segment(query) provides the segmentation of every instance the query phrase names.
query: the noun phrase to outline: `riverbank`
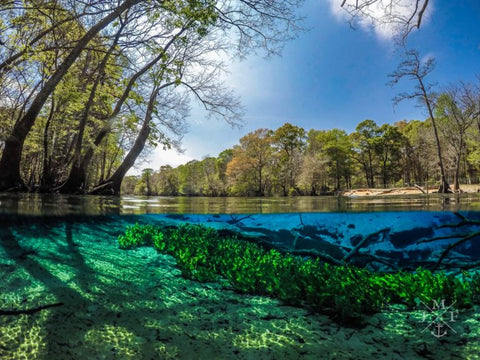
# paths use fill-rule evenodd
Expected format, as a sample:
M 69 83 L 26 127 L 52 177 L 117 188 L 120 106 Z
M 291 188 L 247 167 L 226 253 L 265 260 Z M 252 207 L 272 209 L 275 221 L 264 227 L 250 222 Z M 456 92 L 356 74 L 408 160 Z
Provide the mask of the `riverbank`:
M 437 193 L 437 187 L 422 188 L 422 189 L 415 187 L 403 187 L 401 188 L 390 188 L 386 189 L 378 188 L 369 188 L 346 190 L 339 195 L 344 196 L 381 196 L 404 195 L 418 195 L 426 193 Z M 476 193 L 480 192 L 480 185 L 476 184 L 474 185 L 462 185 L 461 188 L 462 193 Z

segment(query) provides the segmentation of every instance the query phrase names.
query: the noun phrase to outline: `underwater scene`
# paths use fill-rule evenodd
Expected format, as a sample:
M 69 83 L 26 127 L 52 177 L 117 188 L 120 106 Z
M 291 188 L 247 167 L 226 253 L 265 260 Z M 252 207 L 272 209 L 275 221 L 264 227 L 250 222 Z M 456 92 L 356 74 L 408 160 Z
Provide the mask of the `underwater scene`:
M 480 359 L 480 198 L 477 194 L 378 198 L 312 197 L 284 198 L 239 198 L 85 197 L 24 195 L 0 195 L 0 359 L 396 359 Z

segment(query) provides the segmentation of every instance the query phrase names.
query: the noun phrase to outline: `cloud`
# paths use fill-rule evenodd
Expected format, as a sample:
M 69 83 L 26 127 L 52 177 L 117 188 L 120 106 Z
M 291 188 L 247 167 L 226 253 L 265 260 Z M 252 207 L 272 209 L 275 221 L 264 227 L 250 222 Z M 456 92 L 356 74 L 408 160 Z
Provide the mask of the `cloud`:
M 429 52 L 424 55 L 423 55 L 421 59 L 421 63 L 423 64 L 427 63 L 430 59 L 435 59 L 436 57 L 434 53 L 433 52 Z
M 371 4 L 362 7 L 360 11 L 356 9 L 356 3 L 360 4 L 367 2 L 364 0 L 359 2 L 356 0 L 346 0 L 342 8 L 343 0 L 328 0 L 332 14 L 340 21 L 351 21 L 353 25 L 358 27 L 365 31 L 373 31 L 380 40 L 391 40 L 403 34 L 406 29 L 405 24 L 412 16 L 415 10 L 416 0 L 385 0 L 369 1 Z M 427 11 L 423 16 L 422 25 L 428 20 L 432 11 L 432 5 L 430 3 Z M 420 8 L 424 1 L 420 0 Z M 353 21 L 352 20 L 353 13 L 355 15 Z
M 154 155 L 154 161 L 152 162 L 156 169 L 160 168 L 161 165 L 169 165 L 175 167 L 193 160 L 193 157 L 188 155 L 179 153 L 175 150 L 171 149 L 172 150 L 164 150 L 160 148 L 156 148 Z

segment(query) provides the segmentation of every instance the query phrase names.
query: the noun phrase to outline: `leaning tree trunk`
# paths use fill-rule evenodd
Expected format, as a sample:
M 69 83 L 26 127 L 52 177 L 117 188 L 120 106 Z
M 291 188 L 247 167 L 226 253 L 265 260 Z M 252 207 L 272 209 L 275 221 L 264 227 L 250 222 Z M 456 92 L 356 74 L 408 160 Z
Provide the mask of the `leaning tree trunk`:
M 93 144 L 88 147 L 80 161 L 72 167 L 68 178 L 65 185 L 62 185 L 62 189 L 65 186 L 71 189 L 60 190 L 66 193 L 69 192 L 81 192 L 84 190 L 80 186 L 86 182 L 87 171 L 93 157 L 95 150 L 110 132 L 112 128 L 113 119 L 119 114 L 123 105 L 127 99 L 131 91 L 137 80 L 162 59 L 168 48 L 174 43 L 174 39 L 178 38 L 185 31 L 185 27 L 166 45 L 161 53 L 131 77 L 121 97 L 117 102 L 115 107 L 111 114 L 109 115 L 108 120 L 96 136 Z M 67 186 L 68 183 L 72 184 Z
M 6 140 L 2 156 L 0 160 L 0 191 L 19 190 L 26 190 L 26 187 L 20 175 L 20 166 L 24 142 L 34 124 L 37 117 L 47 100 L 58 84 L 63 78 L 88 44 L 99 32 L 113 21 L 128 8 L 140 2 L 142 0 L 125 0 L 120 6 L 96 24 L 82 37 L 71 51 L 64 61 L 50 78 L 35 98 L 23 117 L 16 123 L 11 133 Z
M 136 139 L 134 144 L 120 165 L 110 177 L 102 182 L 91 191 L 90 194 L 101 195 L 119 195 L 120 193 L 122 181 L 129 169 L 134 165 L 135 161 L 143 150 L 151 130 L 150 123 L 156 100 L 160 87 L 155 87 L 150 97 L 148 104 L 147 109 L 142 127 Z
M 99 73 L 94 82 L 88 99 L 81 116 L 78 129 L 78 135 L 76 141 L 72 167 L 66 182 L 58 188 L 59 192 L 64 194 L 83 193 L 85 192 L 86 180 L 86 169 L 82 165 L 83 163 L 81 153 L 84 135 L 89 115 L 96 96 L 98 87 L 105 77 L 105 70 L 110 57 L 117 45 L 121 34 L 125 26 L 125 22 L 121 22 L 121 25 L 115 36 L 113 43 L 103 58 L 98 68 Z

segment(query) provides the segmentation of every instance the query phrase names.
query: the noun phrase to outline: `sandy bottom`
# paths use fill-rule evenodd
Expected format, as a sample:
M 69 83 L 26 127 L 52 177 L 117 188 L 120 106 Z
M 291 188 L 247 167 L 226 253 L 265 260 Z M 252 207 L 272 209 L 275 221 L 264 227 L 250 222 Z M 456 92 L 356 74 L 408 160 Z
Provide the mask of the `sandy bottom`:
M 274 299 L 237 294 L 221 284 L 202 284 L 182 278 L 173 259 L 148 248 L 131 251 L 118 250 L 116 243 L 116 232 L 111 225 L 69 223 L 46 228 L 30 225 L 15 229 L 0 229 L 0 310 L 31 309 L 48 304 L 63 303 L 58 306 L 27 314 L 0 315 L 0 359 L 192 359 L 470 359 L 480 359 L 480 314 L 478 309 L 460 312 L 455 322 L 447 322 L 453 328 L 442 338 L 433 337 L 423 320 L 423 311 L 408 312 L 396 307 L 367 318 L 363 328 L 352 328 L 338 325 L 326 316 L 308 313 L 305 309 L 284 306 Z

